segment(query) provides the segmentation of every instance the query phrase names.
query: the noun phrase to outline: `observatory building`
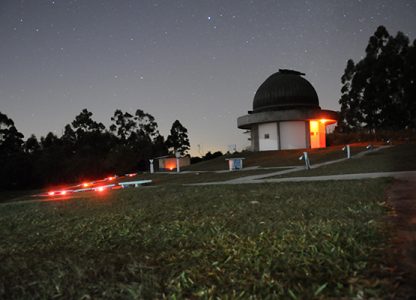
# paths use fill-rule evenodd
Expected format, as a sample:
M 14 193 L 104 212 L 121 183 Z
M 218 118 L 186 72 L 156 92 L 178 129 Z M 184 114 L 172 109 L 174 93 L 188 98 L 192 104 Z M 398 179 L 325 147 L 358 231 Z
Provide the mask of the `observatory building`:
M 248 112 L 248 114 L 237 118 L 238 128 L 242 129 L 249 130 L 251 134 L 251 151 L 281 150 L 288 149 L 319 148 L 326 147 L 326 125 L 335 124 L 338 116 L 336 111 L 324 110 L 320 108 L 317 94 L 314 88 L 307 80 L 302 77 L 304 74 L 296 71 L 281 69 L 278 72 L 270 76 L 258 89 L 254 97 L 253 104 L 253 110 Z

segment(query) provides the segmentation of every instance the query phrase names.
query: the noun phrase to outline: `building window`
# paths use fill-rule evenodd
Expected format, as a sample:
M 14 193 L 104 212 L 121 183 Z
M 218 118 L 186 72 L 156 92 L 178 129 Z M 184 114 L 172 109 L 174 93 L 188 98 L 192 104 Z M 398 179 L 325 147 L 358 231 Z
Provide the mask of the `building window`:
M 264 134 L 264 139 L 269 139 L 270 137 L 268 133 Z

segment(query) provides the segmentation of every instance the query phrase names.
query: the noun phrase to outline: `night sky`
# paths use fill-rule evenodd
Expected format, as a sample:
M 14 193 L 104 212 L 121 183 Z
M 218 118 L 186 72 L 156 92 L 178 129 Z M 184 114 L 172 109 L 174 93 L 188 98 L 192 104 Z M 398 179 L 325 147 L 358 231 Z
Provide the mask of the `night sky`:
M 53 1 L 33 0 L 0 0 L 0 111 L 13 119 L 18 130 L 28 137 L 33 133 L 38 137 L 46 135 L 50 130 L 60 136 L 65 125 L 73 121 L 84 107 L 94 113 L 93 118 L 108 126 L 115 110 L 119 109 L 133 113 L 139 108 L 155 117 L 162 135 L 167 136 L 172 123 L 177 119 L 188 129 L 193 155 L 218 150 L 226 151 L 229 144 L 237 144 L 238 151 L 248 145 L 247 136 L 237 128 L 236 119 L 251 110 L 253 97 L 258 87 L 268 76 L 282 68 L 294 69 L 306 73 L 305 78 L 313 84 L 318 94 L 322 108 L 339 110 L 340 80 L 348 59 L 359 60 L 371 36 L 379 25 L 384 25 L 393 36 L 400 30 L 412 40 L 416 38 L 416 1 L 334 1 L 312 1 L 178 0 L 153 1 L 111 0 L 57 0 Z

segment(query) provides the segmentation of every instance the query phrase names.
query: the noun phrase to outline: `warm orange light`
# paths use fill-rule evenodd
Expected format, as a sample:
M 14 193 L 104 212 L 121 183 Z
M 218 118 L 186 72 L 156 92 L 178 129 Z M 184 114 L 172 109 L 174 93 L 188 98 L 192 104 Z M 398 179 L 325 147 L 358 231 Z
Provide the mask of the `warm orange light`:
M 313 132 L 315 133 L 319 131 L 319 126 L 317 121 L 313 120 L 311 120 L 310 123 L 310 130 L 311 134 Z
M 47 193 L 49 194 L 47 195 L 51 196 L 55 195 L 55 192 L 53 191 L 51 191 Z
M 106 189 L 103 187 L 98 187 L 97 190 L 98 192 L 102 192 Z
M 326 119 L 321 119 L 320 122 L 324 124 L 329 121 Z
M 87 187 L 91 184 L 88 183 L 83 183 L 83 187 Z
M 175 169 L 176 167 L 176 162 L 171 161 L 169 162 L 165 165 L 165 168 L 171 171 Z
M 60 195 L 61 194 L 62 195 L 66 195 L 68 193 L 65 191 L 61 191 Z
M 111 180 L 110 181 L 115 179 L 116 178 L 111 176 L 107 178 L 109 179 L 107 180 Z

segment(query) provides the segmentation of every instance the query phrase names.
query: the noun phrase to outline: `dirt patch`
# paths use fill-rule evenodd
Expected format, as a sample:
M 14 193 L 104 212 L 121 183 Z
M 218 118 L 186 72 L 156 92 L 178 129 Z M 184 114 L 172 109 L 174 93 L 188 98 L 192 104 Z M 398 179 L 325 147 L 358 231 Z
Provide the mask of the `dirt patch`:
M 395 180 L 387 194 L 387 199 L 388 203 L 391 208 L 391 212 L 388 221 L 392 229 L 392 243 L 389 255 L 398 272 L 401 283 L 401 288 L 405 294 L 407 299 L 416 299 L 416 175 L 402 180 Z

